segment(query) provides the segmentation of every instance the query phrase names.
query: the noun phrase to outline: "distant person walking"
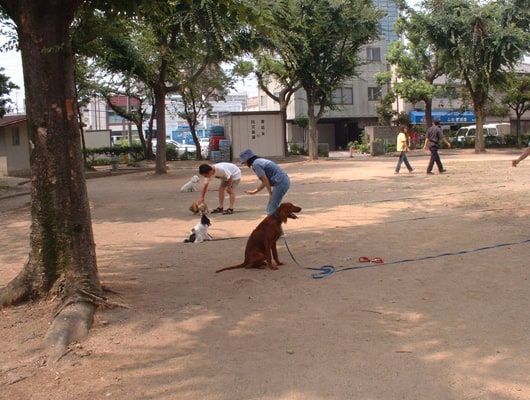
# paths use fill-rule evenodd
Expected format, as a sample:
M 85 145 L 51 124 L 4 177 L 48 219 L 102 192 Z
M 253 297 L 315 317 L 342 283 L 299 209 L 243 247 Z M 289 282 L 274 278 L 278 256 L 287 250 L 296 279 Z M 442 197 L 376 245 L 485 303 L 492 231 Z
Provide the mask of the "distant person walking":
M 397 137 L 397 151 L 401 153 L 397 164 L 395 170 L 395 174 L 398 175 L 400 171 L 402 163 L 405 163 L 406 167 L 411 174 L 414 170 L 408 161 L 407 152 L 411 150 L 408 145 L 407 131 L 408 129 L 406 125 L 400 125 L 400 131 Z
M 269 194 L 269 200 L 267 206 L 267 215 L 272 215 L 279 206 L 290 187 L 290 180 L 288 176 L 277 164 L 270 160 L 256 156 L 251 149 L 246 149 L 240 153 L 240 163 L 246 165 L 253 170 L 256 175 L 261 182 L 260 186 L 253 190 L 246 190 L 245 193 L 253 195 L 266 188 Z
M 223 215 L 232 214 L 234 211 L 234 207 L 236 196 L 234 189 L 239 183 L 241 179 L 241 171 L 239 167 L 233 163 L 221 162 L 213 165 L 203 164 L 199 166 L 199 174 L 205 178 L 201 196 L 198 202 L 200 204 L 204 202 L 211 176 L 221 180 L 219 187 L 218 203 L 218 207 L 211 211 L 213 213 L 222 213 Z M 224 209 L 225 189 L 229 196 L 229 206 L 225 211 Z
M 440 141 L 444 141 L 450 149 L 451 147 L 450 142 L 444 137 L 439 118 L 435 118 L 434 123 L 426 132 L 426 138 L 423 150 L 429 149 L 431 154 L 430 160 L 427 169 L 426 174 L 433 174 L 432 170 L 435 163 L 436 163 L 439 173 L 444 173 L 446 171 L 443 166 L 438 152 Z

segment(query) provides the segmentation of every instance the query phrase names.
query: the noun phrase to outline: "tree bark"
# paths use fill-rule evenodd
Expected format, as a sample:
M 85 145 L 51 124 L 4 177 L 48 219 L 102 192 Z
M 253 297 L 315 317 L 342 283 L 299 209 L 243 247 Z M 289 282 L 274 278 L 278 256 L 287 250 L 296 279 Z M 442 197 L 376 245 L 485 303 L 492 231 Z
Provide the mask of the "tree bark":
M 157 142 L 156 157 L 155 172 L 158 174 L 167 174 L 166 149 L 166 137 L 165 114 L 166 114 L 165 103 L 166 92 L 164 83 L 160 83 L 154 86 L 154 92 L 157 124 L 156 129 L 157 131 L 156 136 Z
M 481 153 L 485 151 L 485 142 L 483 126 L 484 124 L 484 114 L 483 110 L 484 110 L 483 102 L 478 98 L 474 99 L 474 108 L 476 119 L 476 123 L 475 146 L 475 153 Z
M 314 161 L 318 159 L 318 142 L 319 142 L 317 125 L 318 121 L 315 111 L 316 96 L 314 94 L 311 89 L 305 88 L 307 98 L 308 118 L 308 127 L 309 135 L 308 152 L 309 160 Z
M 70 28 L 74 15 L 83 0 L 0 0 L 0 5 L 16 24 L 23 64 L 31 167 L 31 214 L 30 251 L 28 260 L 17 277 L 0 291 L 0 298 L 3 306 L 27 300 L 43 298 L 60 286 L 60 298 L 68 304 L 56 318 L 61 320 L 63 313 L 75 312 L 81 317 L 66 326 L 60 326 L 61 332 L 53 332 L 52 337 L 75 337 L 80 325 L 89 327 L 93 316 L 94 306 L 79 312 L 74 305 L 79 302 L 91 302 L 81 296 L 79 290 L 100 295 L 101 287 L 98 275 L 95 249 L 82 156 L 75 90 L 73 55 L 70 40 Z

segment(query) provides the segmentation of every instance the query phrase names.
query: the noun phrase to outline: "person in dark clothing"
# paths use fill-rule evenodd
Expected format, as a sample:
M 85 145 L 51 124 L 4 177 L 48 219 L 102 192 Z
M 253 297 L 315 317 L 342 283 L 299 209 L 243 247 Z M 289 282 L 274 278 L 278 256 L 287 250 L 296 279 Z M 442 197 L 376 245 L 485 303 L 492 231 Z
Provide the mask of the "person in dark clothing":
M 437 118 L 435 118 L 434 123 L 426 132 L 426 138 L 423 150 L 429 149 L 431 155 L 429 163 L 427 169 L 426 174 L 433 174 L 432 170 L 435 163 L 436 163 L 439 173 L 443 173 L 446 172 L 442 164 L 440 157 L 438 153 L 439 145 L 440 141 L 443 141 L 447 144 L 448 148 L 452 148 L 450 142 L 444 137 L 442 129 L 440 126 L 440 120 Z

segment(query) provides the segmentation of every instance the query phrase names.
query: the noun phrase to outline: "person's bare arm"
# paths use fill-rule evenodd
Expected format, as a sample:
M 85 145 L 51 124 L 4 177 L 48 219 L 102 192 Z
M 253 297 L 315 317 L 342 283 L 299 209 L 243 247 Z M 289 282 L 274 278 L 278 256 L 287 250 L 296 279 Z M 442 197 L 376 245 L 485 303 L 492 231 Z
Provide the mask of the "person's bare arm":
M 204 202 L 207 191 L 208 185 L 208 183 L 205 183 L 202 190 L 201 196 L 198 201 L 198 204 L 200 204 Z
M 261 185 L 257 188 L 253 190 L 249 190 L 245 191 L 247 194 L 251 194 L 252 195 L 257 193 L 263 189 L 263 188 L 267 188 L 270 196 L 272 193 L 272 189 L 269 181 L 267 177 L 268 176 L 263 175 L 265 176 L 260 177 L 261 183 Z

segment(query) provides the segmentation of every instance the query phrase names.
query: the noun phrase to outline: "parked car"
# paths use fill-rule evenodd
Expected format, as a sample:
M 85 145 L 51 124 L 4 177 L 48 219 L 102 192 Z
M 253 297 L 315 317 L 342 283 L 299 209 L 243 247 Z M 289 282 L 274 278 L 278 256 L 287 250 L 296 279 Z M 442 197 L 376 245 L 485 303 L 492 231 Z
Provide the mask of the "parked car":
M 178 156 L 182 155 L 186 153 L 195 153 L 196 151 L 196 146 L 194 145 L 190 145 L 178 143 L 178 142 L 167 138 L 166 143 L 166 149 L 172 149 L 170 148 L 176 149 L 177 154 Z M 154 153 L 156 154 L 157 143 L 157 139 L 152 139 L 152 148 Z
M 496 124 L 484 124 L 483 127 L 483 133 L 486 144 L 503 144 L 503 135 L 499 133 Z M 462 127 L 457 131 L 456 136 L 456 141 L 461 144 L 465 143 L 469 143 L 474 141 L 476 136 L 476 125 L 472 125 L 470 126 Z

